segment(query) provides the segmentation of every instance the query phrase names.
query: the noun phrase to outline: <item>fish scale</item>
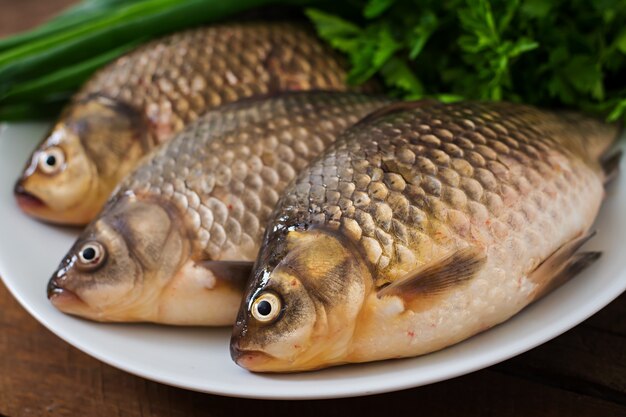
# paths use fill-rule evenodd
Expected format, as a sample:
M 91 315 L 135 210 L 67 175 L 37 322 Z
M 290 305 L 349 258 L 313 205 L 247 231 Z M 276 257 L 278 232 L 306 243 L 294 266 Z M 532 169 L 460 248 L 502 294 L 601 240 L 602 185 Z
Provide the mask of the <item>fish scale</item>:
M 320 92 L 286 94 L 274 99 L 245 101 L 225 106 L 218 111 L 209 112 L 165 146 L 160 148 L 119 186 L 116 193 L 122 195 L 132 192 L 140 198 L 153 199 L 173 204 L 182 214 L 194 237 L 195 251 L 204 253 L 212 259 L 251 260 L 256 256 L 266 221 L 278 200 L 280 192 L 311 159 L 334 141 L 336 135 L 372 111 L 389 102 L 386 98 L 350 93 L 331 93 Z
M 97 215 L 115 187 L 137 164 L 139 160 L 157 146 L 171 139 L 187 125 L 209 110 L 225 104 L 252 97 L 268 97 L 287 91 L 376 91 L 376 82 L 372 81 L 363 86 L 350 87 L 346 82 L 347 71 L 344 59 L 317 38 L 313 30 L 305 24 L 284 22 L 246 22 L 242 23 L 226 23 L 182 31 L 147 43 L 113 61 L 97 72 L 74 97 L 54 126 L 31 156 L 15 187 L 15 194 L 21 208 L 28 214 L 47 221 L 64 224 L 85 225 Z M 276 149 L 282 157 L 289 157 L 289 148 Z
M 598 258 L 599 253 L 575 253 L 590 236 L 588 232 L 603 200 L 606 175 L 600 160 L 617 135 L 616 127 L 579 115 L 544 111 L 522 104 L 478 102 L 445 104 L 429 101 L 397 103 L 376 112 L 342 134 L 333 145 L 309 165 L 285 191 L 270 222 L 231 340 L 231 354 L 238 364 L 253 371 L 276 372 L 308 370 L 346 363 L 414 356 L 444 348 L 506 320 L 558 284 Z
M 593 235 L 588 233 L 600 207 L 610 166 L 600 160 L 617 135 L 617 128 L 580 115 L 544 111 L 522 104 L 479 102 L 445 104 L 426 100 L 409 103 L 396 103 L 373 113 L 344 133 L 303 171 L 284 193 L 269 224 L 231 339 L 231 355 L 238 364 L 252 371 L 285 372 L 316 369 L 346 363 L 415 356 L 441 349 L 501 323 L 600 257 L 598 252 L 576 252 Z
M 324 90 L 345 90 L 345 68 L 341 59 L 319 41 L 311 31 L 301 25 L 286 23 L 251 23 L 224 24 L 184 31 L 146 44 L 117 60 L 97 73 L 76 96 L 77 101 L 96 93 L 119 99 L 143 111 L 152 128 L 155 141 L 162 142 L 210 108 L 246 97 L 266 95 L 278 91 L 319 89 Z
M 341 132 L 371 112 L 392 102 L 388 98 L 357 93 L 323 92 L 286 92 L 273 97 L 241 100 L 208 112 L 167 143 L 153 150 L 118 186 L 100 214 L 87 226 L 50 281 L 49 294 L 53 303 L 64 312 L 100 321 L 144 321 L 183 325 L 225 325 L 233 322 L 244 285 L 260 246 L 267 221 L 282 191 L 311 160 L 331 144 Z
M 322 224 L 341 229 L 361 243 L 370 262 L 378 268 L 379 284 L 392 281 L 416 266 L 429 262 L 445 248 L 478 244 L 484 247 L 509 238 L 530 249 L 535 231 L 522 229 L 532 220 L 545 232 L 557 231 L 575 205 L 581 202 L 577 195 L 597 195 L 602 190 L 599 163 L 589 164 L 592 159 L 576 149 L 582 146 L 583 137 L 575 130 L 563 125 L 563 119 L 520 105 L 457 104 L 453 105 L 433 105 L 387 115 L 349 130 L 325 155 L 300 176 L 292 191 L 288 191 L 280 204 L 280 210 L 292 213 L 289 222 Z M 355 210 L 343 211 L 336 205 L 337 195 L 354 204 Z M 556 241 L 543 248 L 553 252 Z M 341 177 L 337 176 L 338 167 L 351 167 L 341 171 Z M 367 142 L 357 139 L 367 135 Z

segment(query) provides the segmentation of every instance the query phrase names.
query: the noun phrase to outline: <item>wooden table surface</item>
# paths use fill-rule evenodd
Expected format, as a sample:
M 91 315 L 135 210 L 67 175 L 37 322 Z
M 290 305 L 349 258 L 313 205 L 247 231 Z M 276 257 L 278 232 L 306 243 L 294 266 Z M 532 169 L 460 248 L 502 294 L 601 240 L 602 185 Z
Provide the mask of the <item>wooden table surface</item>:
M 408 412 L 421 417 L 438 416 L 515 416 L 526 417 L 557 416 L 626 416 L 626 293 L 592 318 L 558 338 L 514 359 L 472 374 L 432 385 L 394 393 L 360 398 L 320 401 L 261 401 L 230 398 L 191 392 L 148 381 L 123 372 L 97 361 L 62 341 L 29 316 L 0 283 L 0 417 L 53 416 L 168 416 L 242 416 L 251 417 L 377 415 L 395 415 Z M 69 4 L 73 0 L 0 0 L 0 36 L 33 26 Z

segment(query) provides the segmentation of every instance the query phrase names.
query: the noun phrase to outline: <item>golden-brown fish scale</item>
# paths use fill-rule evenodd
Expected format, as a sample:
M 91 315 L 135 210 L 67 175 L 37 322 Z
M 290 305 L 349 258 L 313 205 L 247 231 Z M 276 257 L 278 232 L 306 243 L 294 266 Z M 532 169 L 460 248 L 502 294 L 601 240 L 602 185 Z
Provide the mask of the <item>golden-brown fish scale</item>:
M 237 24 L 223 24 L 180 32 L 151 42 L 122 57 L 98 72 L 77 95 L 77 100 L 96 92 L 122 100 L 140 110 L 150 123 L 152 138 L 158 142 L 166 140 L 208 109 L 246 97 L 263 95 L 279 91 L 320 89 L 346 91 L 345 79 L 346 73 L 340 58 L 320 42 L 311 31 L 299 25 L 286 23 L 241 23 Z
M 273 99 L 235 103 L 216 111 L 209 112 L 166 145 L 157 150 L 119 186 L 118 196 L 131 191 L 143 199 L 155 200 L 172 207 L 183 219 L 189 229 L 196 253 L 203 253 L 211 259 L 253 260 L 258 250 L 266 222 L 279 198 L 279 193 L 311 159 L 332 143 L 340 132 L 370 112 L 388 103 L 387 99 L 348 93 L 320 93 L 290 93 Z
M 583 140 L 582 136 L 556 116 L 520 105 L 458 104 L 449 106 L 434 105 L 388 115 L 350 130 L 305 173 L 285 196 L 278 215 L 296 210 L 288 222 L 319 224 L 336 227 L 360 243 L 367 258 L 377 269 L 376 285 L 384 284 L 456 247 L 471 245 L 487 248 L 497 242 L 513 249 L 508 252 L 501 247 L 494 249 L 493 265 L 505 265 L 534 244 L 538 248 L 553 250 L 563 242 L 546 243 L 545 236 L 560 236 L 559 227 L 583 207 L 599 206 L 599 202 L 584 203 L 582 195 L 597 194 L 602 175 L 597 164 L 590 161 L 592 157 L 576 152 Z M 343 198 L 342 206 L 336 207 L 337 193 Z M 528 261 L 534 267 L 539 259 L 534 257 Z M 515 271 L 530 271 L 525 265 Z M 580 232 L 589 225 L 581 224 Z

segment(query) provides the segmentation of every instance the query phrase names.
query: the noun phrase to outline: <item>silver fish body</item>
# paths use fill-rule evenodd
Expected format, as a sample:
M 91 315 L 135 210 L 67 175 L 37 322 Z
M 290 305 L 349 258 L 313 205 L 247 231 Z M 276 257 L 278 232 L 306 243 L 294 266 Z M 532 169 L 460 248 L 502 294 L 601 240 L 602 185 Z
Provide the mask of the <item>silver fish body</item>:
M 374 114 L 344 133 L 337 142 L 300 174 L 278 203 L 237 321 L 231 347 L 235 361 L 253 371 L 285 372 L 313 369 L 350 362 L 360 362 L 419 355 L 451 345 L 506 320 L 561 281 L 597 258 L 597 253 L 574 253 L 586 240 L 603 198 L 605 175 L 599 159 L 617 135 L 616 128 L 579 115 L 553 113 L 522 105 L 503 103 L 468 103 L 446 104 L 426 101 L 393 105 Z
M 329 90 L 346 91 L 350 89 L 345 81 L 346 69 L 343 60 L 315 36 L 314 32 L 305 25 L 282 22 L 247 22 L 243 23 L 226 23 L 182 31 L 152 41 L 117 59 L 97 72 L 78 92 L 47 136 L 33 154 L 15 188 L 16 197 L 23 210 L 34 217 L 55 223 L 84 225 L 96 216 L 119 181 L 137 165 L 138 160 L 156 146 L 171 139 L 187 125 L 211 109 L 242 99 L 291 91 Z
M 208 113 L 172 140 L 146 157 L 137 169 L 121 183 L 99 216 L 88 226 L 51 280 L 49 294 L 54 304 L 63 311 L 101 321 L 148 321 L 173 324 L 220 325 L 233 323 L 241 296 L 241 289 L 259 249 L 265 225 L 283 189 L 309 161 L 334 141 L 338 134 L 372 111 L 388 103 L 390 99 L 353 93 L 312 92 L 284 94 L 271 98 L 240 101 Z

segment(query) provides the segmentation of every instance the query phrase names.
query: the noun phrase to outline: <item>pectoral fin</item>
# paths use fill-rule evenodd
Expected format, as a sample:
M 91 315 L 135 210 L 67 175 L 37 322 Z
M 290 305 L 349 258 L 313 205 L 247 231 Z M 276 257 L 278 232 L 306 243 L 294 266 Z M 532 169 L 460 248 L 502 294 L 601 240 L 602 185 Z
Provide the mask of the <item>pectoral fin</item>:
M 250 261 L 243 261 L 205 260 L 198 263 L 201 265 L 212 273 L 215 278 L 219 281 L 227 284 L 235 288 L 243 290 L 251 274 L 254 263 Z
M 601 252 L 588 252 L 576 253 L 582 246 L 597 233 L 595 231 L 576 238 L 562 246 L 537 267 L 528 277 L 532 281 L 538 284 L 537 288 L 533 296 L 533 301 L 538 300 L 556 288 L 560 286 L 572 278 L 594 262 L 601 256 Z
M 402 297 L 406 301 L 411 301 L 416 298 L 436 295 L 463 284 L 472 279 L 485 263 L 486 257 L 483 251 L 473 247 L 469 247 L 455 252 L 444 258 L 415 270 L 410 273 L 404 278 L 394 282 L 380 290 L 377 295 L 381 297 L 394 295 Z

